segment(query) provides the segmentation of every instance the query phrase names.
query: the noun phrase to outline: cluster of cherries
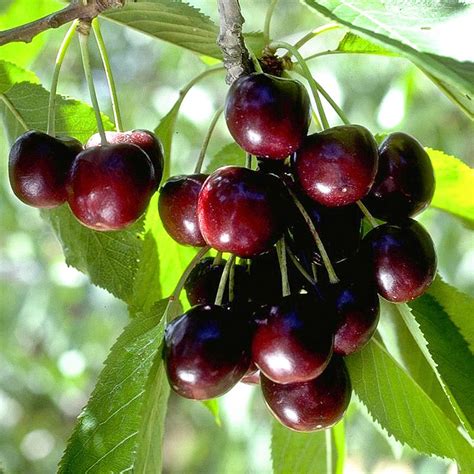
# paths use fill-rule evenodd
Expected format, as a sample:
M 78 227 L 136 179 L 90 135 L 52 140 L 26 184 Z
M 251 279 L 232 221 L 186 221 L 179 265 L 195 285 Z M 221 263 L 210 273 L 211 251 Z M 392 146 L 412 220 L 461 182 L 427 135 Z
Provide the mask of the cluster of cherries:
M 136 130 L 124 132 L 106 132 L 106 143 L 102 144 L 100 134 L 93 135 L 84 146 L 76 138 L 66 137 L 55 137 L 39 131 L 31 130 L 21 135 L 12 146 L 9 157 L 9 176 L 12 189 L 18 198 L 26 204 L 40 208 L 53 208 L 67 202 L 76 218 L 85 226 L 100 231 L 107 231 L 124 229 L 138 219 L 146 209 L 153 193 L 158 189 L 163 174 L 163 150 L 160 142 L 152 132 L 145 130 Z
M 431 238 L 421 225 L 411 218 L 429 205 L 434 192 L 434 175 L 429 156 L 415 139 L 404 133 L 391 133 L 379 147 L 368 130 L 358 125 L 339 126 L 309 135 L 310 101 L 305 88 L 297 81 L 254 72 L 237 80 L 230 88 L 224 109 L 227 125 L 236 142 L 248 153 L 258 158 L 257 170 L 227 165 L 212 173 L 173 176 L 162 185 L 159 198 L 159 212 L 165 229 L 178 243 L 200 247 L 209 246 L 218 251 L 217 257 L 204 257 L 190 273 L 184 287 L 192 308 L 169 323 L 165 335 L 165 364 L 170 385 L 180 396 L 200 400 L 213 398 L 224 394 L 240 381 L 260 384 L 266 404 L 280 422 L 293 430 L 312 431 L 333 426 L 343 415 L 351 398 L 351 382 L 342 358 L 364 347 L 375 332 L 379 317 L 379 295 L 393 303 L 407 302 L 421 295 L 433 280 L 436 269 L 436 256 Z M 374 217 L 384 221 L 362 237 L 362 210 L 368 209 Z M 227 261 L 221 257 L 223 252 L 233 254 Z

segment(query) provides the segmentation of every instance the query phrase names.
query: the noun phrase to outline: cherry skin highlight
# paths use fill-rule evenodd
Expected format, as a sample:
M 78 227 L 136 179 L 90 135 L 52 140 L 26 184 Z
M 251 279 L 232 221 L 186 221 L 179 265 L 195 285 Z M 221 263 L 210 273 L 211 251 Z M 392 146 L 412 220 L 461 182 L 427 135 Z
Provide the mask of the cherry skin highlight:
M 199 305 L 192 308 L 169 324 L 165 333 L 165 364 L 168 377 L 171 386 L 175 392 L 184 397 L 197 400 L 203 400 L 212 398 L 222 395 L 231 389 L 245 374 L 249 367 L 248 336 L 248 329 L 245 323 L 233 317 L 232 313 L 220 306 L 208 305 Z
M 372 215 L 380 219 L 391 222 L 398 222 L 422 212 L 431 202 L 435 189 L 435 182 L 433 166 L 427 153 L 416 139 L 406 133 L 391 133 L 381 145 L 379 152 L 379 166 L 374 185 L 364 201 Z
M 161 186 L 158 204 L 160 217 L 166 230 L 171 237 L 180 244 L 201 247 L 207 245 L 201 233 L 197 213 L 198 197 L 204 183 L 208 176 L 205 174 L 193 174 L 191 175 L 178 175 L 170 178 Z
M 266 404 L 277 420 L 285 426 L 295 431 L 304 432 L 311 432 L 329 428 L 338 422 L 343 416 L 349 404 L 352 390 L 349 375 L 342 359 L 334 356 L 326 369 L 320 376 L 308 381 L 283 385 L 273 382 L 261 373 L 261 387 Z
M 232 253 L 240 257 L 253 257 L 269 250 L 282 234 L 283 230 L 283 219 L 281 213 L 282 209 L 280 191 L 275 182 L 275 177 L 256 172 L 246 168 L 231 166 L 226 166 L 212 173 L 203 185 L 198 201 L 198 216 L 201 232 L 207 244 L 220 251 Z
M 297 150 L 307 133 L 310 121 L 310 100 L 305 88 L 300 82 L 292 79 L 280 78 L 263 73 L 254 73 L 240 78 L 233 83 L 228 92 L 225 105 L 225 117 L 229 131 L 237 143 L 247 152 L 262 157 L 274 159 L 283 159 Z
M 366 260 L 370 262 L 372 273 L 378 293 L 388 301 L 399 303 L 410 301 L 422 295 L 432 282 L 436 274 L 437 258 L 433 243 L 429 234 L 417 221 L 410 219 L 399 225 L 387 224 L 379 226 L 372 230 L 364 237 L 363 248 Z
M 66 186 L 69 172 L 75 157 L 83 149 L 79 141 L 69 137 L 61 137 L 55 138 L 42 132 L 31 130 L 21 135 L 12 146 L 9 156 L 9 177 L 12 190 L 19 199 L 26 204 L 40 208 L 53 208 L 65 202 L 67 198 Z
M 147 154 L 150 159 L 154 169 L 156 189 L 158 187 L 162 178 L 164 166 L 164 154 L 162 145 L 160 141 L 152 131 L 141 129 L 136 129 L 136 130 L 121 132 L 115 131 L 107 131 L 105 132 L 108 144 L 113 144 L 126 143 L 136 145 L 142 149 Z M 92 136 L 85 145 L 85 148 L 89 148 L 99 146 L 102 144 L 100 134 L 97 133 Z
M 100 231 L 120 230 L 135 222 L 144 212 L 154 191 L 154 171 L 149 157 L 137 146 L 129 144 L 114 144 L 86 149 L 77 156 L 72 167 L 68 187 L 69 194 L 68 201 L 71 209 L 76 218 L 85 226 Z
M 322 303 L 312 296 L 308 295 L 294 295 L 284 298 L 277 304 L 263 306 L 257 313 L 257 326 L 253 336 L 252 345 L 252 360 L 265 376 L 277 383 L 284 384 L 307 381 L 319 376 L 329 363 L 333 348 L 333 337 L 332 326 L 329 322 L 332 317 Z
M 329 207 L 343 206 L 354 203 L 367 195 L 374 181 L 376 175 L 378 162 L 378 153 L 376 141 L 369 131 L 360 125 L 348 125 L 335 127 L 307 136 L 294 157 L 294 166 L 298 180 L 303 190 L 309 197 L 323 205 Z

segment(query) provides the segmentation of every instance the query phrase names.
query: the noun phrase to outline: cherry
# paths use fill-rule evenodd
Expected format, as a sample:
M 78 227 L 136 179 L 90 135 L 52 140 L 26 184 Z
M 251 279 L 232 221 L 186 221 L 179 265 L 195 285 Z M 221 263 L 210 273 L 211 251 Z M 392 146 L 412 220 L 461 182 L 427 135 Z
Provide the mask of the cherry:
M 61 137 L 55 138 L 42 132 L 31 130 L 18 137 L 11 149 L 9 156 L 9 177 L 12 190 L 19 199 L 29 205 L 40 208 L 53 208 L 65 202 L 67 198 L 66 184 L 70 168 L 75 157 L 83 148 L 79 141 L 69 137 Z
M 377 170 L 378 158 L 377 144 L 374 138 L 366 128 L 358 125 L 347 125 L 334 127 L 306 137 L 301 146 L 294 156 L 294 165 L 299 182 L 304 192 L 310 197 L 321 204 L 329 207 L 342 206 L 354 203 L 365 196 L 369 191 L 374 181 Z
M 379 294 L 389 301 L 398 303 L 410 301 L 424 293 L 433 280 L 436 272 L 437 260 L 433 243 L 429 234 L 419 223 L 412 219 L 408 219 L 403 223 L 398 225 L 392 224 L 386 224 L 379 226 L 372 230 L 364 237 L 363 246 L 365 256 L 370 264 L 376 287 Z
M 301 294 L 283 298 L 278 304 L 263 306 L 257 313 L 257 325 L 252 342 L 252 359 L 264 375 L 275 382 L 285 384 L 306 381 L 314 378 L 321 374 L 328 364 L 332 354 L 333 347 L 332 316 L 323 304 L 312 296 Z
M 165 363 L 168 377 L 171 387 L 180 395 L 184 397 L 199 400 L 209 399 L 222 395 L 231 389 L 245 374 L 249 368 L 248 333 L 248 328 L 244 321 L 235 318 L 231 312 L 220 306 L 210 305 L 199 305 L 194 307 L 169 324 L 165 332 Z
M 149 157 L 154 168 L 156 188 L 158 187 L 162 177 L 164 165 L 164 154 L 162 144 L 154 133 L 148 130 L 137 129 L 135 130 L 122 132 L 114 131 L 109 131 L 105 132 L 108 143 L 112 144 L 127 143 L 139 146 Z M 85 148 L 89 148 L 99 146 L 102 144 L 100 134 L 97 133 L 92 136 L 85 145 Z
M 330 364 L 320 376 L 309 381 L 289 384 L 277 384 L 261 374 L 261 386 L 265 402 L 272 413 L 280 423 L 295 431 L 308 432 L 329 428 L 338 422 L 343 416 L 349 404 L 352 390 L 349 375 L 341 358 L 333 357 Z
M 283 222 L 280 190 L 275 181 L 274 177 L 245 168 L 230 166 L 226 166 L 215 171 L 205 182 L 199 195 L 198 204 L 198 216 L 200 229 L 207 244 L 222 252 L 229 252 L 241 257 L 253 257 L 270 249 L 283 233 Z
M 310 121 L 310 100 L 305 88 L 300 82 L 292 79 L 280 78 L 263 73 L 255 73 L 240 78 L 233 83 L 228 92 L 225 105 L 225 116 L 228 128 L 235 141 L 247 152 L 258 156 L 275 159 L 283 159 L 297 150 L 307 133 Z
M 224 268 L 226 260 L 222 260 L 219 264 L 214 264 L 214 258 L 208 257 L 201 260 L 194 268 L 189 275 L 184 286 L 189 303 L 193 306 L 199 304 L 214 304 L 217 291 Z M 238 264 L 234 264 L 234 298 L 241 300 L 245 300 L 248 296 L 249 288 L 249 280 L 246 267 Z M 223 303 L 227 303 L 229 299 L 229 284 L 230 274 L 224 292 Z
M 369 194 L 364 198 L 364 202 L 375 217 L 392 222 L 396 222 L 415 215 L 424 210 L 430 203 L 434 193 L 435 187 L 434 171 L 429 156 L 420 143 L 413 137 L 404 133 L 393 133 L 388 136 L 380 146 L 379 155 L 379 166 L 375 181 Z
M 75 217 L 84 225 L 93 229 L 102 231 L 123 229 L 134 222 L 143 214 L 154 191 L 154 171 L 149 157 L 138 146 L 124 143 L 99 146 L 86 149 L 77 156 L 74 162 L 70 173 L 68 202 Z
M 197 212 L 198 197 L 204 183 L 208 176 L 205 174 L 193 174 L 191 175 L 178 175 L 170 178 L 161 186 L 158 206 L 160 217 L 166 230 L 171 237 L 180 244 L 200 247 L 206 245 L 199 226 Z

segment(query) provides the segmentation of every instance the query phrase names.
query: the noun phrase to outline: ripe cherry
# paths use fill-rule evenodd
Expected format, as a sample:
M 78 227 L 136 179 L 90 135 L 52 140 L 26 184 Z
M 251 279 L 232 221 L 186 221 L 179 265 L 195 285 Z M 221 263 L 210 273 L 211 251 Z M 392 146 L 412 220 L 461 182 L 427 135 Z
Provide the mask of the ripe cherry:
M 433 243 L 429 234 L 419 223 L 412 219 L 408 219 L 401 225 L 387 224 L 379 226 L 372 230 L 364 237 L 363 248 L 365 256 L 370 263 L 372 272 L 378 293 L 389 301 L 398 303 L 410 301 L 424 293 L 433 280 L 436 272 L 437 260 Z
M 70 173 L 68 202 L 75 217 L 84 225 L 93 229 L 102 231 L 123 229 L 134 222 L 143 214 L 154 191 L 154 172 L 150 159 L 138 146 L 124 143 L 100 146 L 86 149 L 77 156 L 74 162 Z
M 352 390 L 349 375 L 341 358 L 334 356 L 325 371 L 318 377 L 305 382 L 286 384 L 277 384 L 261 374 L 261 386 L 265 402 L 272 413 L 280 423 L 293 430 L 303 432 L 309 432 L 329 428 L 338 422 L 343 416 L 349 404 Z
M 222 395 L 231 389 L 246 373 L 250 365 L 248 348 L 249 340 L 248 328 L 245 321 L 235 318 L 231 312 L 220 306 L 208 305 L 199 305 L 194 307 L 169 324 L 165 333 L 165 363 L 168 377 L 171 387 L 180 395 L 184 397 L 199 400 L 209 399 Z
M 235 141 L 247 152 L 258 156 L 275 159 L 283 159 L 297 150 L 307 133 L 310 121 L 310 100 L 305 88 L 300 82 L 292 79 L 280 78 L 263 73 L 255 73 L 240 78 L 234 82 L 230 88 L 226 99 L 225 110 L 225 116 L 228 128 Z
M 376 141 L 369 131 L 363 127 L 358 125 L 334 127 L 306 137 L 294 158 L 294 164 L 298 180 L 304 192 L 310 197 L 321 204 L 329 207 L 342 206 L 354 203 L 365 196 L 369 191 L 374 181 L 377 170 L 378 154 Z
M 306 381 L 314 378 L 321 374 L 328 364 L 332 355 L 333 343 L 332 321 L 333 317 L 322 303 L 312 296 L 301 294 L 283 298 L 279 303 L 262 307 L 256 314 L 257 325 L 252 342 L 252 359 L 264 375 L 277 383 L 284 384 Z
M 197 212 L 198 197 L 204 183 L 208 176 L 205 174 L 193 174 L 191 175 L 178 175 L 170 178 L 161 186 L 158 206 L 160 217 L 166 230 L 170 236 L 180 244 L 200 247 L 206 245 L 199 226 Z
M 67 137 L 59 137 L 55 138 L 42 132 L 31 130 L 20 136 L 12 146 L 9 156 L 9 177 L 12 190 L 19 199 L 29 205 L 40 208 L 53 208 L 65 202 L 67 198 L 66 184 L 72 163 L 77 154 L 82 150 L 82 144 L 73 138 Z
M 156 188 L 158 188 L 162 177 L 164 165 L 164 154 L 162 144 L 154 133 L 148 130 L 137 129 L 135 130 L 122 132 L 114 131 L 109 131 L 105 132 L 108 143 L 112 144 L 127 143 L 137 145 L 147 154 L 150 159 L 154 169 Z M 92 136 L 85 145 L 85 148 L 89 148 L 97 146 L 101 146 L 101 139 L 100 134 L 97 133 Z
M 203 186 L 198 198 L 198 216 L 200 229 L 207 244 L 222 252 L 229 252 L 241 257 L 253 257 L 270 249 L 283 233 L 283 219 L 281 213 L 281 201 L 280 190 L 275 182 L 276 178 L 245 168 L 228 166 L 219 169 L 209 176 Z
M 391 222 L 396 222 L 415 215 L 424 210 L 430 203 L 434 193 L 435 187 L 434 171 L 429 156 L 420 143 L 410 135 L 403 133 L 393 133 L 388 136 L 380 146 L 379 155 L 379 166 L 374 185 L 364 201 L 372 214 L 376 217 Z

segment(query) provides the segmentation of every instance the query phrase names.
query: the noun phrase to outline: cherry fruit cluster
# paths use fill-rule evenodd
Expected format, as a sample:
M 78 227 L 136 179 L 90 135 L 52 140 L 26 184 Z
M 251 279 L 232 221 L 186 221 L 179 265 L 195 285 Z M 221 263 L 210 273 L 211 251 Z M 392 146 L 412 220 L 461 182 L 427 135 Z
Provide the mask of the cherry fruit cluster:
M 212 173 L 174 176 L 162 185 L 159 198 L 159 212 L 165 229 L 180 245 L 209 246 L 219 251 L 216 258 L 204 257 L 190 273 L 184 287 L 192 308 L 168 324 L 165 335 L 165 362 L 170 385 L 180 396 L 200 400 L 213 398 L 224 394 L 240 381 L 260 384 L 266 404 L 280 422 L 296 431 L 312 431 L 333 426 L 343 415 L 351 398 L 351 383 L 343 358 L 364 346 L 375 332 L 379 317 L 379 295 L 393 303 L 407 302 L 421 295 L 433 280 L 436 269 L 436 256 L 431 238 L 421 225 L 411 218 L 428 206 L 434 191 L 434 174 L 428 155 L 415 138 L 403 133 L 390 134 L 379 147 L 367 128 L 356 125 L 339 126 L 308 135 L 310 120 L 310 101 L 304 86 L 297 81 L 254 72 L 237 80 L 230 88 L 225 105 L 225 118 L 232 137 L 246 152 L 258 158 L 258 169 L 226 165 Z M 373 217 L 386 221 L 362 236 L 363 210 L 370 219 L 368 209 Z M 228 261 L 222 258 L 222 252 L 232 254 Z
M 68 201 L 72 212 L 81 224 L 95 230 L 103 231 L 120 230 L 135 222 L 144 212 L 152 195 L 159 186 L 163 171 L 163 150 L 160 142 L 152 132 L 145 130 L 136 130 L 125 132 L 106 132 L 107 143 L 102 144 L 100 134 L 93 135 L 84 146 L 78 140 L 68 137 L 54 137 L 39 131 L 31 130 L 20 136 L 12 146 L 9 157 L 9 176 L 12 189 L 18 198 L 26 204 L 40 208 L 54 208 Z

